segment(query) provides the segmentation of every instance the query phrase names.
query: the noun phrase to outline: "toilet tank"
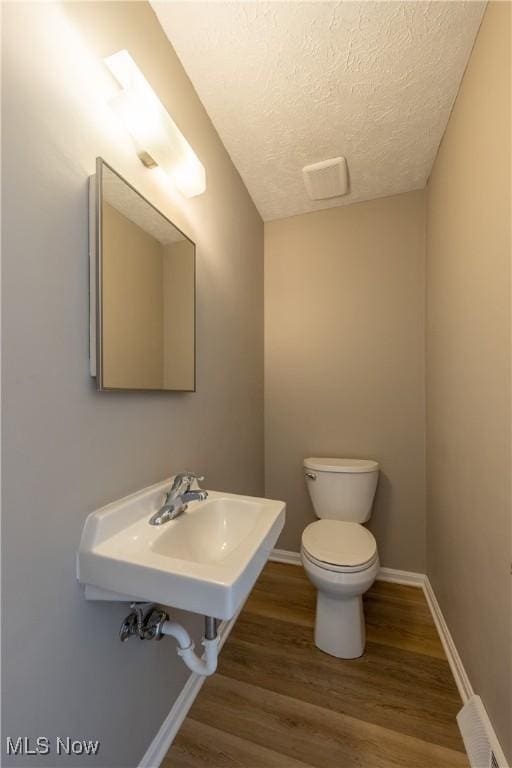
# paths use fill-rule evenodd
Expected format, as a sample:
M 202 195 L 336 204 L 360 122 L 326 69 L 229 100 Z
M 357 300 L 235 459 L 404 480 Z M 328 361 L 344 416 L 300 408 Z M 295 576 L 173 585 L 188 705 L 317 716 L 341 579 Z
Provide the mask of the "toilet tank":
M 355 459 L 321 458 L 309 458 L 304 460 L 304 473 L 308 489 L 313 505 L 315 513 L 318 518 L 332 519 L 351 522 L 363 523 L 370 518 L 378 480 L 379 466 L 376 461 Z

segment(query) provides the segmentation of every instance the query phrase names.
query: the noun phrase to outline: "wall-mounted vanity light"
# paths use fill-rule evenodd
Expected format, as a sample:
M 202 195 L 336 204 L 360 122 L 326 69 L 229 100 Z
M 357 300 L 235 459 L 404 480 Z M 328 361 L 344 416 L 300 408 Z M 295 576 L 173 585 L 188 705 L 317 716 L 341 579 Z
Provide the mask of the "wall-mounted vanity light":
M 122 50 L 104 59 L 106 65 L 121 87 L 121 89 L 110 102 L 112 108 L 120 118 L 135 142 L 140 159 L 148 167 L 159 166 L 171 177 L 176 186 L 186 198 L 202 194 L 206 188 L 206 176 L 204 167 L 158 98 L 130 55 L 127 50 Z

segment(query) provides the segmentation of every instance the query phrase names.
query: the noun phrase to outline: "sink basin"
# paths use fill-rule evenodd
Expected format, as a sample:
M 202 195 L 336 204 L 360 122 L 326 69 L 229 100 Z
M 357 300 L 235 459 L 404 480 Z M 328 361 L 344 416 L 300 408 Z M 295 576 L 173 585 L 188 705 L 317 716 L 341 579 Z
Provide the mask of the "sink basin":
M 179 523 L 164 530 L 152 545 L 152 550 L 164 556 L 200 563 L 215 563 L 226 559 L 254 530 L 257 525 L 260 508 L 258 504 L 250 501 L 224 497 L 222 498 L 210 498 L 200 504 L 188 514 L 174 522 Z
M 283 502 L 211 491 L 205 501 L 190 502 L 186 512 L 174 520 L 159 526 L 149 525 L 150 516 L 163 504 L 165 491 L 170 487 L 170 479 L 92 512 L 85 522 L 77 558 L 77 573 L 79 581 L 85 585 L 87 599 L 153 602 L 223 619 L 230 619 L 241 607 L 268 558 L 284 525 L 285 506 Z

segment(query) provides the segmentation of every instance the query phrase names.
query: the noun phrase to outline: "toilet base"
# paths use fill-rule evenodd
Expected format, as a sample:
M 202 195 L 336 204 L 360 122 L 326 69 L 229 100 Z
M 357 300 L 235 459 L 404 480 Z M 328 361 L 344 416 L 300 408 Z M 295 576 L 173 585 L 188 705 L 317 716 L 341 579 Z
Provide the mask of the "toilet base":
M 358 658 L 364 654 L 366 639 L 362 596 L 355 596 L 342 599 L 337 599 L 319 591 L 317 595 L 314 644 L 322 651 L 338 658 L 351 659 Z

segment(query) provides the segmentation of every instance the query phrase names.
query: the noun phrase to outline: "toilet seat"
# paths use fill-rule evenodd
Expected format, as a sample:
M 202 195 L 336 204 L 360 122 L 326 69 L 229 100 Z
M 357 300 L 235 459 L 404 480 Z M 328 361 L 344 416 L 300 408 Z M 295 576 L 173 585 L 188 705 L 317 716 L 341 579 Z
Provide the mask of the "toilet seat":
M 310 561 L 325 569 L 340 572 L 358 572 L 371 567 L 378 558 L 376 540 L 369 530 L 357 523 L 326 519 L 321 519 L 307 526 L 302 535 L 302 546 L 304 553 Z
M 357 566 L 343 566 L 331 564 L 317 559 L 308 552 L 303 545 L 302 550 L 302 556 L 313 565 L 315 565 L 324 571 L 343 574 L 354 574 L 361 573 L 370 569 L 378 562 L 378 556 L 377 552 L 372 559 L 364 564 Z

